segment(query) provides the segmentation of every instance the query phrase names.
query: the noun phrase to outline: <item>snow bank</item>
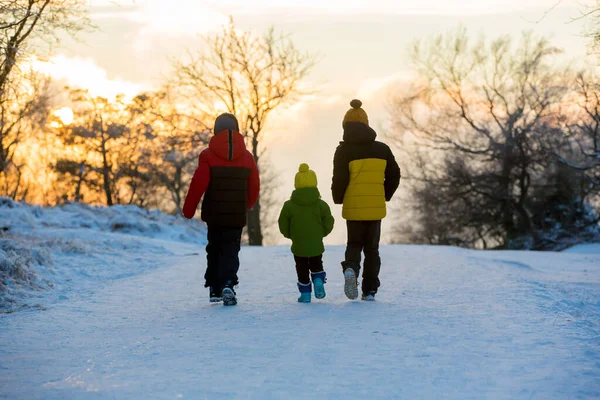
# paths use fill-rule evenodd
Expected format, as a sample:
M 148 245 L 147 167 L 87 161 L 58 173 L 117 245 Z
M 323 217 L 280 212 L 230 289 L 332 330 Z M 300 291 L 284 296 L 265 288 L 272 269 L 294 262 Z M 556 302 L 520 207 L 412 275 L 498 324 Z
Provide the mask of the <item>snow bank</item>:
M 563 251 L 563 252 L 567 253 L 580 254 L 600 254 L 600 243 L 588 243 L 590 244 L 586 244 L 576 245 L 571 247 Z
M 51 289 L 59 289 L 57 295 L 63 299 L 67 292 L 108 280 L 135 275 L 158 265 L 157 256 L 169 253 L 166 242 L 178 242 L 193 243 L 203 246 L 206 242 L 206 227 L 198 221 L 190 221 L 154 210 L 145 210 L 135 206 L 96 207 L 85 204 L 72 203 L 46 208 L 16 202 L 0 196 L 0 313 L 10 312 L 27 306 L 42 307 L 48 302 L 47 292 Z
M 53 265 L 53 257 L 47 249 L 34 246 L 29 247 L 15 240 L 9 239 L 0 239 L 0 310 L 11 310 L 18 302 L 18 295 L 19 289 L 27 288 L 31 290 L 45 290 L 53 287 L 51 282 L 38 276 L 35 269 L 47 265 Z

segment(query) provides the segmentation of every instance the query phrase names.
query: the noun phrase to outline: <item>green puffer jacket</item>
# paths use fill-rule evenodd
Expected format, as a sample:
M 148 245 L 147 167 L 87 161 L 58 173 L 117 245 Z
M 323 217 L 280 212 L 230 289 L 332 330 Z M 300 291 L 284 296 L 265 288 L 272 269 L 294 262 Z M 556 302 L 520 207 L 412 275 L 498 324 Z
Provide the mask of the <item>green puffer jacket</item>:
M 285 203 L 281 211 L 278 222 L 280 231 L 283 236 L 292 240 L 292 252 L 295 256 L 304 257 L 312 257 L 320 255 L 324 252 L 323 238 L 330 234 L 333 229 L 334 223 L 334 219 L 327 203 L 323 201 L 317 188 L 303 188 L 295 190 L 292 194 L 291 199 Z

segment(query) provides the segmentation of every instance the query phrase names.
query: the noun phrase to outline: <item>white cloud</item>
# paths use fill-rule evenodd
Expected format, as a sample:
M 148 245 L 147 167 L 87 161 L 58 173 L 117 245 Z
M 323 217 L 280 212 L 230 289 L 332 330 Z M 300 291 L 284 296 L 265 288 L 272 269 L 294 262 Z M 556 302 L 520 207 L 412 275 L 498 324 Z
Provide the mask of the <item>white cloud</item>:
M 222 25 L 227 20 L 227 16 L 240 13 L 249 14 L 262 14 L 279 11 L 298 12 L 313 14 L 363 14 L 368 13 L 466 15 L 511 12 L 532 9 L 550 9 L 556 6 L 556 0 L 465 0 L 457 1 L 443 0 L 374 0 L 198 0 L 89 0 L 92 7 L 103 10 L 95 16 L 103 18 L 120 16 L 141 23 L 145 34 L 150 33 L 174 36 L 204 33 Z M 563 0 L 557 7 L 581 6 L 580 0 Z M 114 13 L 105 10 L 113 6 Z
M 226 23 L 229 15 L 252 14 L 262 15 L 267 14 L 313 15 L 330 14 L 336 15 L 395 14 L 430 14 L 467 15 L 519 11 L 532 8 L 549 9 L 556 5 L 556 0 L 463 0 L 459 1 L 435 0 L 364 0 L 186 0 L 89 0 L 92 7 L 96 12 L 92 14 L 95 19 L 124 19 L 136 25 L 137 31 L 133 40 L 133 48 L 136 53 L 148 53 L 153 49 L 158 39 L 174 40 L 181 37 L 187 37 L 214 31 Z M 575 4 L 578 0 L 562 0 L 561 7 Z M 178 45 L 174 41 L 173 48 Z
M 64 81 L 69 86 L 88 89 L 92 95 L 113 98 L 118 94 L 124 94 L 126 97 L 131 98 L 143 90 L 142 85 L 116 78 L 114 79 L 109 78 L 106 71 L 89 58 L 71 58 L 61 55 L 52 57 L 49 61 L 32 60 L 33 69 L 50 76 L 56 80 Z
M 415 76 L 409 71 L 405 71 L 385 76 L 365 79 L 360 85 L 357 92 L 357 98 L 367 100 L 376 100 L 387 96 L 390 89 L 396 84 L 400 82 L 406 82 Z
M 421 0 L 417 2 L 413 0 L 284 0 L 221 0 L 205 2 L 224 12 L 228 13 L 237 12 L 249 12 L 262 13 L 269 10 L 284 9 L 300 9 L 310 12 L 320 13 L 324 12 L 334 14 L 376 13 L 419 14 L 472 14 L 516 11 L 531 8 L 551 8 L 556 4 L 556 0 L 463 0 L 459 1 L 439 0 Z M 565 6 L 577 4 L 577 0 L 564 0 L 559 6 Z
M 170 36 L 174 36 L 203 33 L 214 29 L 223 25 L 227 20 L 227 16 L 204 2 L 200 1 L 180 0 L 172 0 L 168 1 L 160 0 L 145 0 L 139 2 L 139 8 L 137 12 L 132 14 L 132 18 L 143 25 L 147 31 L 152 33 Z
M 227 15 L 220 12 L 214 7 L 200 0 L 193 1 L 189 0 L 137 0 L 134 6 L 121 7 L 120 9 L 115 8 L 114 12 L 106 12 L 105 8 L 102 13 L 96 14 L 96 18 L 113 18 L 118 17 L 126 19 L 139 26 L 133 45 L 134 50 L 139 53 L 151 51 L 156 39 L 174 39 L 184 36 L 192 36 L 212 31 L 224 25 L 227 21 Z M 172 46 L 176 48 L 176 43 Z

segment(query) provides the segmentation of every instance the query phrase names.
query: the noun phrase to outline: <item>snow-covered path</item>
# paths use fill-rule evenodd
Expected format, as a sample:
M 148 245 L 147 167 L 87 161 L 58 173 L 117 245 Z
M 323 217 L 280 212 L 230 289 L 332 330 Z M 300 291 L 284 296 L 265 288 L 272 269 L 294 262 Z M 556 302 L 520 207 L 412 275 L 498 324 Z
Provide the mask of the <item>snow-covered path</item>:
M 566 253 L 477 252 L 441 247 L 391 246 L 383 248 L 382 288 L 375 303 L 349 302 L 343 295 L 340 264 L 343 248 L 328 248 L 325 257 L 328 279 L 326 299 L 298 305 L 293 260 L 287 248 L 243 249 L 239 307 L 210 306 L 203 284 L 204 250 L 196 245 L 173 243 L 170 255 L 164 255 L 163 266 L 140 275 L 107 282 L 92 291 L 80 292 L 68 301 L 59 301 L 42 311 L 33 309 L 0 316 L 0 398 L 13 399 L 356 399 L 600 399 L 600 254 Z

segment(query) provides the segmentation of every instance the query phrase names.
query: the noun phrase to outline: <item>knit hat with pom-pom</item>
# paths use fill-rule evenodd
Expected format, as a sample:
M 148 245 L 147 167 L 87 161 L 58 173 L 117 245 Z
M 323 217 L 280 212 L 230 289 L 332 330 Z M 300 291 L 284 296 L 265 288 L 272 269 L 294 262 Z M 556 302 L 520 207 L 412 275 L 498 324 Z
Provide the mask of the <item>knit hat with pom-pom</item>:
M 295 189 L 308 188 L 316 188 L 318 184 L 317 179 L 315 172 L 311 170 L 307 164 L 304 163 L 299 166 L 299 171 L 295 177 Z
M 356 122 L 361 123 L 368 126 L 369 122 L 367 113 L 361 108 L 362 104 L 360 100 L 355 99 L 350 102 L 352 109 L 348 110 L 344 117 L 343 122 L 343 126 L 348 122 Z

